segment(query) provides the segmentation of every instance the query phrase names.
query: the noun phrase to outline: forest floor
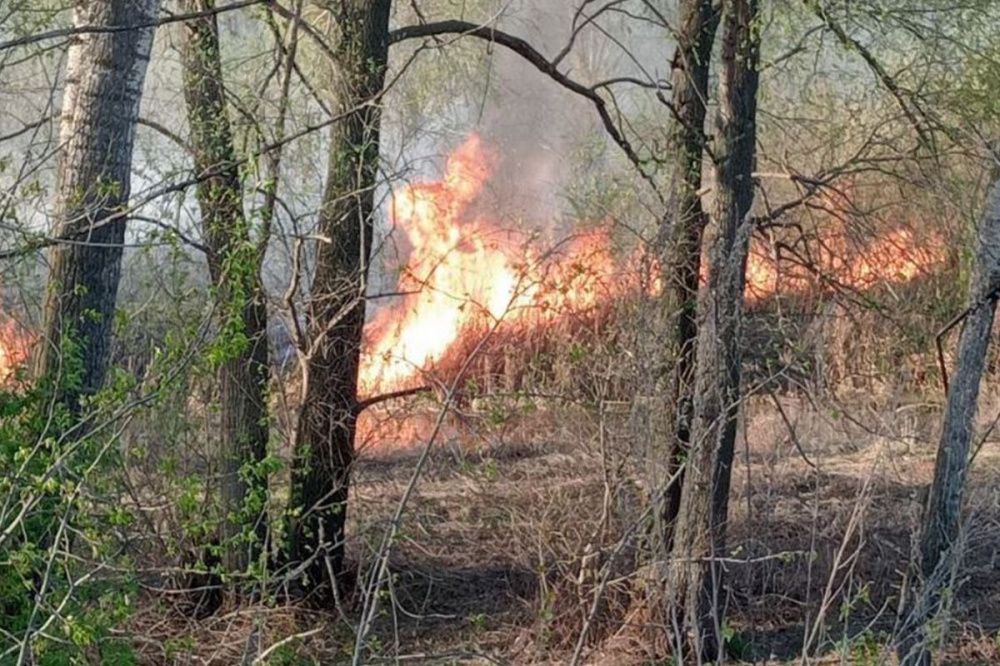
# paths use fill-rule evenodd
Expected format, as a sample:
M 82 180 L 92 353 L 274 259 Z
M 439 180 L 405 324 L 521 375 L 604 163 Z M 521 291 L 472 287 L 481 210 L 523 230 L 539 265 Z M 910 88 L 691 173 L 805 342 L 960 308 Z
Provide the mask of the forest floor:
M 397 663 L 568 663 L 586 620 L 581 663 L 606 664 L 649 663 L 649 654 L 632 611 L 636 578 L 634 561 L 645 480 L 635 461 L 643 459 L 633 423 L 612 407 L 600 414 L 566 408 L 549 408 L 516 417 L 480 413 L 446 422 L 413 489 L 389 559 L 390 583 L 373 626 L 370 644 L 389 654 L 405 655 Z M 749 663 L 797 663 L 805 651 L 811 663 L 891 663 L 880 651 L 893 630 L 901 584 L 911 558 L 924 487 L 933 475 L 936 408 L 915 406 L 892 410 L 819 407 L 783 397 L 781 412 L 769 401 L 753 404 L 740 435 L 731 497 L 726 630 L 733 660 Z M 260 648 L 299 633 L 271 653 L 271 664 L 350 663 L 352 631 L 345 622 L 300 607 L 238 608 L 229 604 L 209 619 L 165 618 L 146 634 L 148 663 L 236 663 L 256 625 Z M 1000 443 L 987 441 L 974 460 L 964 561 L 955 581 L 959 589 L 942 664 L 1000 664 Z M 422 445 L 391 444 L 374 428 L 368 433 L 381 444 L 363 447 L 356 474 L 350 549 L 353 561 L 369 561 L 411 480 Z M 394 416 L 389 422 L 401 440 L 418 440 L 431 429 L 432 417 L 420 413 L 406 426 Z M 355 619 L 370 600 L 360 593 L 344 602 Z M 143 627 L 162 614 L 147 603 Z M 601 589 L 601 603 L 593 604 L 595 590 Z

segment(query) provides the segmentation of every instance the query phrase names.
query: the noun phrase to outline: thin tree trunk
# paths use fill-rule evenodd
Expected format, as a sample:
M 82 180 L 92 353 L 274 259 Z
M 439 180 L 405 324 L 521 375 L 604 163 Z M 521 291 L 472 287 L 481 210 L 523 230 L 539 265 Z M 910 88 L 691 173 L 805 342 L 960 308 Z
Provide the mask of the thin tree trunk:
M 293 477 L 290 553 L 294 561 L 309 563 L 310 584 L 322 584 L 329 573 L 338 578 L 344 571 L 344 531 L 354 443 L 359 356 L 365 312 L 365 293 L 373 227 L 374 192 L 378 167 L 380 110 L 376 97 L 383 87 L 387 62 L 390 0 L 344 0 L 331 4 L 339 31 L 335 52 L 337 59 L 337 111 L 348 115 L 331 128 L 328 170 L 319 223 L 316 268 L 311 290 L 307 322 L 312 348 L 306 363 L 304 404 L 298 429 Z
M 55 201 L 53 236 L 69 241 L 55 245 L 49 255 L 49 281 L 44 314 L 44 337 L 36 358 L 36 375 L 53 385 L 62 403 L 78 414 L 82 399 L 97 392 L 103 383 L 108 363 L 112 324 L 120 275 L 126 217 L 120 213 L 128 204 L 135 129 L 155 28 L 139 28 L 131 30 L 76 35 L 69 49 L 62 112 Z M 77 0 L 74 15 L 75 26 L 119 26 L 147 24 L 156 18 L 159 0 Z
M 1000 289 L 1000 183 L 995 183 L 991 192 L 979 231 L 973 277 L 970 285 L 969 308 L 960 337 L 955 371 L 951 382 L 932 484 L 921 533 L 920 550 L 920 581 L 916 586 L 906 625 L 914 633 L 904 641 L 900 656 L 902 664 L 923 666 L 931 664 L 928 623 L 948 612 L 942 605 L 944 588 L 952 581 L 952 573 L 961 554 L 958 547 L 961 514 L 980 387 Z
M 723 570 L 716 558 L 726 555 L 726 529 L 731 472 L 740 399 L 741 365 L 740 351 L 746 259 L 751 232 L 748 216 L 754 197 L 752 174 L 755 157 L 758 44 L 756 0 L 728 0 L 724 1 L 719 104 L 715 150 L 715 198 L 714 217 L 719 227 L 711 249 L 708 284 L 701 310 L 703 319 L 698 334 L 691 446 L 674 538 L 674 549 L 668 590 L 687 642 L 698 659 L 714 660 L 722 656 Z
M 711 52 L 720 17 L 711 0 L 685 0 L 681 2 L 677 33 L 678 46 L 672 64 L 672 102 L 676 119 L 672 145 L 675 155 L 674 208 L 660 223 L 664 244 L 661 264 L 665 342 L 664 354 L 666 402 L 664 406 L 664 433 L 667 439 L 667 473 L 655 484 L 659 488 L 677 474 L 689 445 L 697 323 L 696 319 L 703 230 L 709 221 L 701 201 L 703 154 Z M 678 477 L 668 488 L 661 488 L 656 497 L 662 504 L 656 512 L 655 538 L 658 555 L 663 556 L 670 550 L 673 524 L 680 504 L 682 477 Z
M 203 236 L 209 252 L 208 265 L 220 306 L 219 339 L 220 444 L 222 529 L 220 536 L 224 551 L 224 566 L 231 571 L 241 571 L 259 551 L 267 528 L 262 516 L 267 483 L 253 466 L 265 458 L 268 438 L 266 391 L 268 382 L 267 311 L 259 273 L 258 247 L 253 241 L 243 207 L 243 189 L 227 112 L 216 17 L 214 13 L 186 22 L 181 50 L 184 71 L 184 91 L 196 171 L 202 178 L 196 188 L 202 215 Z M 213 9 L 215 0 L 185 0 L 183 10 L 194 13 Z M 248 501 L 251 490 L 256 496 Z

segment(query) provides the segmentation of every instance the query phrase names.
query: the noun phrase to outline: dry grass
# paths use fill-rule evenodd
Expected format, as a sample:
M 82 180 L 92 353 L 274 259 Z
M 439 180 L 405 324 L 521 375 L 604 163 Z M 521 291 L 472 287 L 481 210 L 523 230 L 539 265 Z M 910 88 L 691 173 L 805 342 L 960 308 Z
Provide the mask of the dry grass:
M 450 421 L 415 492 L 391 558 L 390 597 L 372 632 L 378 654 L 408 656 L 406 663 L 567 663 L 584 622 L 593 611 L 584 651 L 585 663 L 648 663 L 646 653 L 626 624 L 640 534 L 634 523 L 643 502 L 643 471 L 630 465 L 640 458 L 624 418 L 566 406 L 543 409 L 502 422 L 487 414 L 470 414 Z M 798 662 L 806 642 L 812 663 L 884 663 L 880 649 L 892 633 L 900 583 L 910 557 L 923 488 L 933 471 L 935 409 L 855 412 L 829 406 L 822 409 L 785 397 L 781 401 L 792 430 L 769 400 L 755 400 L 749 407 L 734 476 L 731 516 L 728 614 L 736 650 L 747 662 Z M 134 625 L 145 663 L 238 664 L 252 636 L 259 650 L 295 633 L 317 631 L 276 651 L 286 663 L 339 663 L 348 661 L 354 607 L 345 618 L 289 606 L 236 608 L 232 600 L 214 617 L 197 622 L 168 607 L 162 595 L 147 595 Z M 971 486 L 968 548 L 944 664 L 1000 664 L 1000 579 L 995 568 L 1000 549 L 1000 512 L 995 493 L 1000 472 L 1000 450 L 987 443 L 976 459 Z M 365 566 L 408 481 L 418 451 L 398 444 L 368 447 L 358 464 L 351 525 L 353 559 Z M 428 428 L 428 418 L 415 417 L 406 433 L 416 441 Z

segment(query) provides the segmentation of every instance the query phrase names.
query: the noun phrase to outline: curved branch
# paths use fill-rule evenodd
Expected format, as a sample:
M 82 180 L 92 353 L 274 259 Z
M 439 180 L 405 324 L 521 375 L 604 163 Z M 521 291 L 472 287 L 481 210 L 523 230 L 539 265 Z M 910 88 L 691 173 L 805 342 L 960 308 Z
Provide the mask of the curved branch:
M 185 151 L 188 156 L 192 155 L 194 151 L 189 143 L 178 134 L 162 124 L 149 118 L 139 116 L 136 121 L 138 125 L 147 127 L 160 134 Z
M 449 34 L 475 37 L 504 47 L 521 57 L 539 71 L 567 90 L 590 101 L 596 109 L 606 131 L 640 173 L 657 191 L 651 176 L 643 169 L 643 161 L 615 122 L 608 108 L 607 102 L 597 91 L 596 87 L 589 87 L 570 78 L 559 70 L 556 63 L 547 58 L 524 39 L 488 26 L 460 20 L 445 20 L 437 22 L 427 23 L 403 27 L 390 31 L 388 41 L 390 45 L 409 40 Z

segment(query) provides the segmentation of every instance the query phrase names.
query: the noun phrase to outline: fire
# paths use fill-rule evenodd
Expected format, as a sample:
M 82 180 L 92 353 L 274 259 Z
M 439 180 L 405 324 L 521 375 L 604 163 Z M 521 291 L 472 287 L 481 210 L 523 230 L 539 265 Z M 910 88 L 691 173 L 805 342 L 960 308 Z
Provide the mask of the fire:
M 19 367 L 26 362 L 30 354 L 31 338 L 13 320 L 8 320 L 0 324 L 0 387 L 10 386 Z
M 508 325 L 548 322 L 566 313 L 587 310 L 606 300 L 617 289 L 613 283 L 617 271 L 609 229 L 604 228 L 578 235 L 546 251 L 522 233 L 507 230 L 471 210 L 491 172 L 494 160 L 474 134 L 449 157 L 442 180 L 409 185 L 394 193 L 390 217 L 396 229 L 402 231 L 412 250 L 400 271 L 399 290 L 405 294 L 391 306 L 377 312 L 366 327 L 366 350 L 359 378 L 363 389 L 402 385 L 442 357 L 466 329 L 504 323 Z
M 869 289 L 879 284 L 904 284 L 929 273 L 947 261 L 943 242 L 935 235 L 920 243 L 914 233 L 905 227 L 890 231 L 864 246 L 851 243 L 844 230 L 835 230 L 813 245 L 807 257 L 786 255 L 782 258 L 766 252 L 766 246 L 756 242 L 751 248 L 746 270 L 746 287 L 748 300 L 761 300 L 777 293 L 792 294 L 804 294 L 831 287 L 840 287 L 861 291 Z
M 645 281 L 637 277 L 637 266 L 645 263 L 655 276 L 656 268 L 634 254 L 619 261 L 614 252 L 610 225 L 603 225 L 544 250 L 536 238 L 507 229 L 475 209 L 477 198 L 489 179 L 496 160 L 474 134 L 449 156 L 441 179 L 406 185 L 394 193 L 389 217 L 409 245 L 409 256 L 400 268 L 398 287 L 401 294 L 392 304 L 376 311 L 366 326 L 360 381 L 362 392 L 370 393 L 412 384 L 421 372 L 435 365 L 469 330 L 483 330 L 495 325 L 519 326 L 547 324 L 570 313 L 582 313 L 625 294 L 638 292 Z M 829 233 L 805 260 L 769 253 L 766 244 L 754 242 L 747 264 L 747 297 L 755 301 L 777 293 L 809 293 L 834 283 L 862 290 L 880 283 L 900 283 L 912 280 L 943 261 L 943 253 L 920 244 L 910 230 L 902 229 L 891 232 L 860 248 L 849 242 L 846 233 Z M 657 279 L 647 291 L 655 296 Z
M 661 287 L 657 264 L 639 251 L 627 256 L 615 256 L 611 225 L 600 225 L 548 246 L 537 237 L 505 228 L 476 209 L 477 199 L 490 178 L 496 159 L 473 134 L 449 156 L 441 180 L 408 184 L 392 194 L 391 221 L 409 245 L 408 259 L 399 267 L 398 290 L 403 295 L 375 312 L 366 325 L 359 380 L 362 394 L 406 387 L 454 348 L 466 332 L 484 330 L 502 324 L 506 327 L 547 325 L 571 314 L 585 314 L 620 297 L 643 293 L 655 297 Z M 897 228 L 863 245 L 851 241 L 844 228 L 832 227 L 820 239 L 778 252 L 757 239 L 752 243 L 746 267 L 747 300 L 756 301 L 777 294 L 810 294 L 838 285 L 862 291 L 878 284 L 902 284 L 930 272 L 945 262 L 944 244 L 938 236 L 920 239 L 908 228 Z M 28 360 L 35 337 L 0 312 L 0 386 L 10 386 L 18 368 Z M 702 262 L 703 279 L 707 270 L 707 261 Z

